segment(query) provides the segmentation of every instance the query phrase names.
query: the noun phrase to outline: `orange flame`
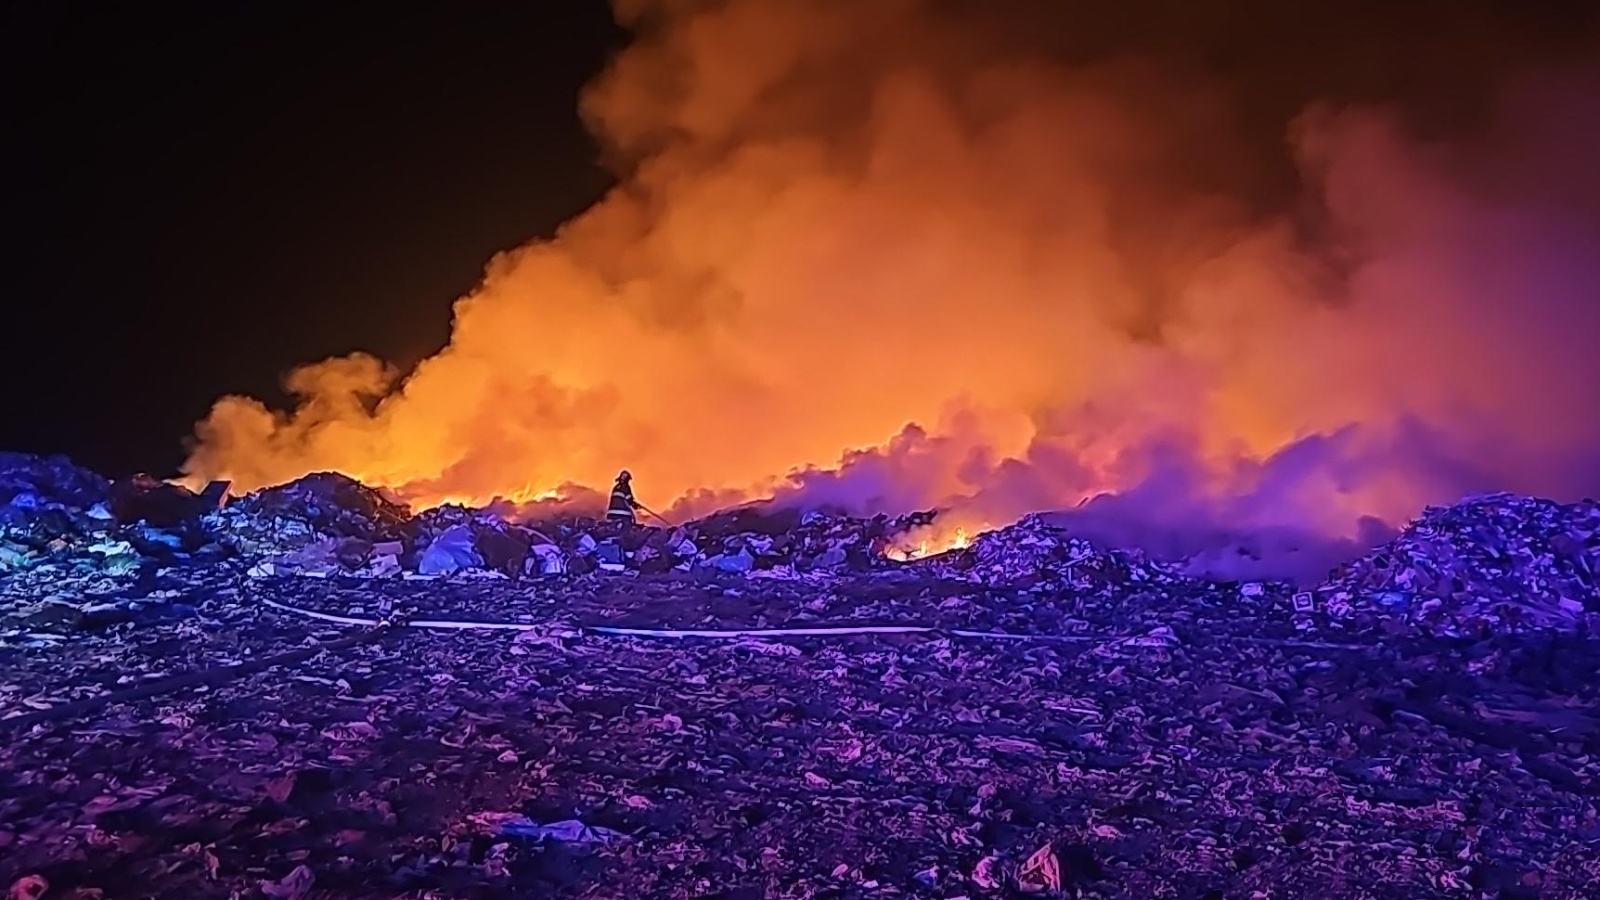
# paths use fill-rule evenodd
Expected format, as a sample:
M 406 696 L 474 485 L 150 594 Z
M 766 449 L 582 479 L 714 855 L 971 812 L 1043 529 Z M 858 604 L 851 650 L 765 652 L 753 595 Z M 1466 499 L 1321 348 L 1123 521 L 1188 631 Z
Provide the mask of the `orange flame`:
M 899 544 L 890 547 L 885 554 L 888 558 L 899 561 L 910 561 L 939 555 L 968 547 L 970 543 L 967 528 L 958 526 L 948 529 L 932 526 L 918 530 L 911 539 L 916 542 L 913 546 L 904 537 Z

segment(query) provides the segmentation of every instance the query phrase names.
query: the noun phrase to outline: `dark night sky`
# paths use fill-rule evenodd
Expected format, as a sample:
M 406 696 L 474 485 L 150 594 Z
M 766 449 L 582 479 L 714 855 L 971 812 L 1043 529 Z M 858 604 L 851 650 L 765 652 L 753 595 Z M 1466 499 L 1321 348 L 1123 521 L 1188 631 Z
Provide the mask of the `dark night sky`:
M 0 448 L 65 453 L 112 475 L 140 468 L 171 473 L 183 457 L 180 441 L 221 392 L 277 398 L 280 377 L 298 363 L 362 348 L 408 366 L 446 342 L 451 300 L 473 286 L 491 253 L 547 232 L 601 195 L 609 181 L 576 114 L 577 94 L 623 40 L 603 0 L 542 0 L 538 2 L 418 4 L 425 12 L 404 12 L 405 4 L 255 3 L 10 3 L 5 27 L 8 251 L 4 270 L 6 409 L 0 417 Z

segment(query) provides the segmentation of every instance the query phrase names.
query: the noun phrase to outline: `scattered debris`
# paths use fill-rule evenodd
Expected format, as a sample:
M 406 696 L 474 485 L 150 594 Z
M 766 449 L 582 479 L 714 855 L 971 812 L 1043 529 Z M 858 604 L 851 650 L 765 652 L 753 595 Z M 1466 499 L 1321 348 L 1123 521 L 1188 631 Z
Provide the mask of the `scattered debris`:
M 54 897 L 713 896 L 742 884 L 774 896 L 1409 896 L 1586 897 L 1600 876 L 1600 690 L 1595 507 L 1497 495 L 1427 512 L 1401 534 L 1307 590 L 1276 581 L 1212 582 L 1134 551 L 1101 547 L 1035 516 L 977 537 L 960 550 L 901 562 L 888 557 L 895 534 L 928 521 L 740 510 L 676 528 L 618 530 L 588 519 L 523 524 L 461 507 L 411 512 L 350 480 L 327 475 L 209 506 L 170 526 L 110 514 L 110 485 L 62 461 L 7 457 L 0 478 L 0 547 L 21 547 L 0 580 L 0 723 L 23 721 L 0 740 L 0 880 L 18 900 Z M 499 624 L 497 629 L 367 627 L 377 621 Z
M 6 896 L 6 900 L 41 900 L 49 890 L 51 884 L 44 878 L 37 875 L 29 875 L 19 879 L 11 885 Z
M 278 882 L 263 882 L 261 886 L 262 893 L 273 900 L 304 900 L 310 893 L 316 879 L 311 869 L 305 865 L 300 865 Z
M 1043 891 L 1059 891 L 1062 886 L 1060 864 L 1050 844 L 1047 843 L 1036 851 L 1023 865 L 1018 874 L 1018 888 L 1027 893 L 1035 893 Z
M 540 840 L 548 840 L 569 844 L 588 844 L 611 845 L 624 839 L 625 835 L 607 828 L 590 826 L 576 820 L 565 820 L 545 825 L 535 823 L 523 817 L 500 824 L 500 833 L 510 836 Z

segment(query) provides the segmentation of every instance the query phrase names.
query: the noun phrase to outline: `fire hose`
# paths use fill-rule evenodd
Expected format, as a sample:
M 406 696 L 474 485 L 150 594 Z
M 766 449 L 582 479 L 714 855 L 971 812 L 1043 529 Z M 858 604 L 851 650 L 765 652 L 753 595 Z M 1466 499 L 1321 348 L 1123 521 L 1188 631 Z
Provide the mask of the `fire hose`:
M 659 521 L 669 528 L 676 528 L 677 526 L 663 516 L 657 513 L 641 503 L 635 501 L 637 508 Z
M 381 619 L 358 618 L 308 610 L 257 596 L 258 601 L 270 608 L 333 624 L 365 627 L 360 633 L 303 647 L 260 659 L 188 673 L 27 714 L 0 719 L 0 732 L 78 719 L 112 705 L 131 702 L 188 688 L 216 685 L 275 667 L 302 662 L 323 653 L 372 644 L 405 628 L 460 630 L 533 631 L 551 624 L 413 619 L 401 614 Z M 904 625 L 900 626 L 825 626 L 805 628 L 715 629 L 646 629 L 605 626 L 574 626 L 578 632 L 612 636 L 679 639 L 698 638 L 719 639 L 742 638 L 817 637 L 883 634 L 921 634 L 976 639 L 1091 644 L 1125 640 L 1123 636 L 1078 636 L 1010 633 Z M 1279 761 L 1279 756 L 1221 757 L 1179 748 L 1161 752 L 1190 765 L 1211 768 L 1266 770 Z M 1233 640 L 1302 649 L 1369 651 L 1374 648 L 1353 644 L 1237 636 Z M 1097 754 L 1088 764 L 1115 769 L 1153 759 L 1151 752 L 1140 755 Z M 915 733 L 949 737 L 964 736 L 959 727 L 919 729 Z M 1019 730 L 1015 736 L 1050 744 L 1059 743 L 1050 736 Z M 1384 784 L 1379 786 L 1394 793 L 1408 788 L 1405 784 Z
M 658 629 L 574 624 L 566 626 L 575 632 L 606 636 L 670 639 L 735 639 L 801 637 L 840 637 L 879 634 L 916 635 L 999 641 L 1086 644 L 1105 644 L 1138 639 L 1145 635 L 1083 635 L 1025 634 L 921 625 L 847 625 L 798 627 L 711 629 Z M 539 631 L 561 623 L 542 623 L 420 619 L 409 618 L 393 623 L 397 627 L 444 630 Z M 1374 649 L 1366 645 L 1237 635 L 1228 639 L 1240 642 L 1296 649 L 1367 651 Z M 260 597 L 260 602 L 271 608 L 334 624 L 369 627 L 378 624 L 378 620 L 337 615 L 305 609 Z
M 324 653 L 373 643 L 404 628 L 462 631 L 537 631 L 564 624 L 428 619 L 397 615 L 379 619 L 346 616 L 305 609 L 258 596 L 255 600 L 269 608 L 323 622 L 366 629 L 360 633 L 291 650 L 272 656 L 183 674 L 30 713 L 0 719 L 0 730 L 25 729 L 89 715 L 112 705 L 136 701 L 200 686 L 212 687 L 275 667 L 299 663 Z M 1141 640 L 1147 635 L 1088 636 L 1084 635 L 1022 634 L 921 625 L 846 625 L 799 627 L 711 629 L 663 629 L 589 625 L 566 625 L 572 631 L 600 636 L 677 640 L 731 640 L 880 635 L 921 635 L 936 638 L 1089 645 Z M 1239 636 L 1229 640 L 1287 648 L 1368 652 L 1373 648 L 1357 644 Z
M 22 730 L 82 718 L 113 705 L 128 703 L 191 688 L 215 686 L 279 666 L 296 664 L 326 653 L 372 644 L 405 628 L 464 631 L 469 630 L 530 632 L 563 624 L 419 619 L 397 614 L 381 619 L 344 616 L 305 609 L 262 597 L 254 598 L 265 607 L 332 624 L 360 627 L 365 630 L 346 637 L 319 642 L 267 657 L 183 674 L 17 716 L 0 719 L 0 732 Z M 781 628 L 689 629 L 658 629 L 605 626 L 568 625 L 572 631 L 603 636 L 679 640 L 692 639 L 729 640 L 876 635 L 918 635 L 977 640 L 1091 645 L 1138 641 L 1150 635 L 1076 635 L 1024 634 L 916 625 L 849 625 Z M 1372 652 L 1374 647 L 1357 644 L 1237 635 L 1226 640 L 1291 649 Z M 1181 757 L 1192 763 L 1203 761 L 1187 753 Z M 1434 722 L 1445 727 L 1460 723 Z M 1555 778 L 1548 771 L 1539 777 Z

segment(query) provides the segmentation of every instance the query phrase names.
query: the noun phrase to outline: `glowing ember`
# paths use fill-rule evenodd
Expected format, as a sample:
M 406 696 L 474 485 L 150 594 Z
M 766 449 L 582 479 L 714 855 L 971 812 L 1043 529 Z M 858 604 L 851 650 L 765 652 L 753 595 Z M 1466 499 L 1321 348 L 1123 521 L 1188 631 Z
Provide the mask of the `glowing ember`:
M 969 543 L 966 528 L 957 527 L 946 536 L 920 537 L 914 546 L 899 545 L 889 548 L 885 554 L 890 559 L 900 561 L 909 561 L 938 555 L 967 547 Z

